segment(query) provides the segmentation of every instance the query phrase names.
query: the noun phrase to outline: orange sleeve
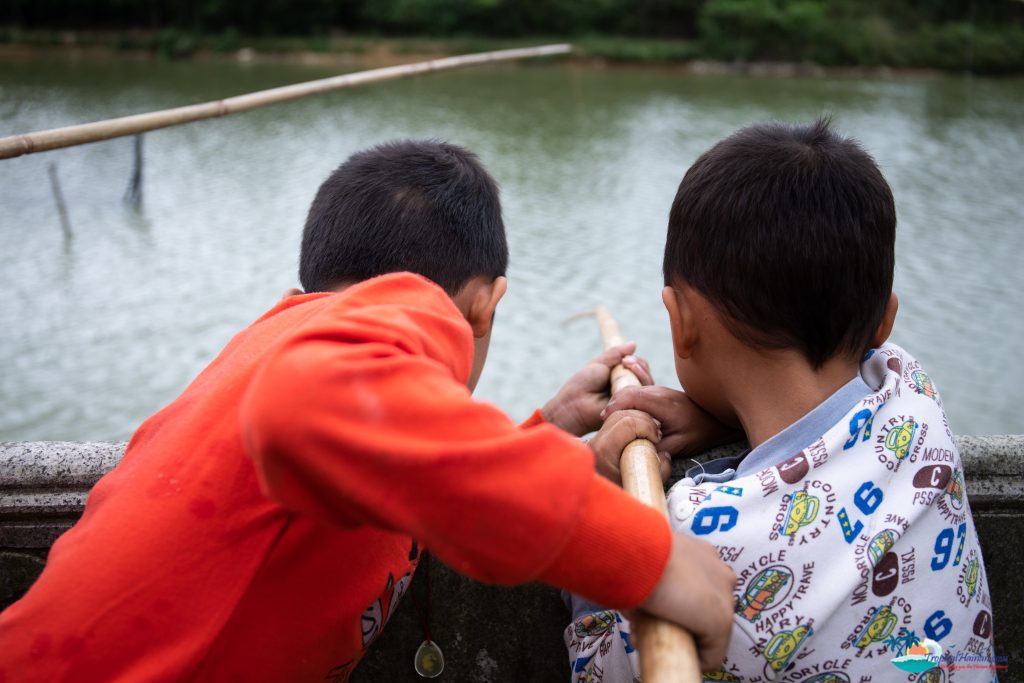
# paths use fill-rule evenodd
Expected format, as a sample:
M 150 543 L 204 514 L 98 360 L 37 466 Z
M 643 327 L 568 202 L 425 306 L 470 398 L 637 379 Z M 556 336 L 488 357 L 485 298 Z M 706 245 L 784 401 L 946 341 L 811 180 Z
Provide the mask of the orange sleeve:
M 266 494 L 288 508 L 337 525 L 372 524 L 415 537 L 457 570 L 485 581 L 510 584 L 540 579 L 610 606 L 632 606 L 641 602 L 653 589 L 664 568 L 672 541 L 666 520 L 595 475 L 592 453 L 584 443 L 546 423 L 519 430 L 498 408 L 473 400 L 464 383 L 472 357 L 472 337 L 464 320 L 440 289 L 405 275 L 397 292 L 366 287 L 345 299 L 348 309 L 329 309 L 272 352 L 246 393 L 241 409 L 243 431 Z
M 540 425 L 546 423 L 546 422 L 540 409 L 537 409 L 518 426 L 522 429 L 524 429 Z

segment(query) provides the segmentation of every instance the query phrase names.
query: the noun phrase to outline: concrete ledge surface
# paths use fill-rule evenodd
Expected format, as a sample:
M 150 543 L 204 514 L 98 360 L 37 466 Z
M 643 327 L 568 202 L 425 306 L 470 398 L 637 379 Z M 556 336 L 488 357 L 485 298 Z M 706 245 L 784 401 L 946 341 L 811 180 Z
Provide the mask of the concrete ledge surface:
M 561 635 L 569 617 L 556 590 L 537 584 L 509 588 L 487 585 L 465 578 L 438 562 L 433 562 L 432 631 L 445 656 L 446 666 L 442 679 L 451 683 L 499 681 L 538 682 L 570 680 L 568 662 Z M 0 442 L 0 609 L 14 601 L 30 586 L 44 566 L 47 550 L 56 538 L 78 520 L 91 485 L 120 461 L 127 443 L 121 442 Z M 1024 435 L 957 437 L 973 512 L 985 556 L 993 602 L 997 653 L 1010 656 L 1007 670 L 1000 672 L 1000 681 L 1024 681 L 1024 624 L 1018 616 L 1024 597 L 1021 575 L 1024 564 Z M 408 595 L 393 614 L 383 634 L 351 677 L 354 683 L 420 681 L 412 667 L 412 657 L 422 640 L 425 581 L 422 570 L 416 574 Z M 735 444 L 707 452 L 699 461 L 739 452 L 745 445 Z M 692 462 L 678 460 L 672 475 L 677 479 Z

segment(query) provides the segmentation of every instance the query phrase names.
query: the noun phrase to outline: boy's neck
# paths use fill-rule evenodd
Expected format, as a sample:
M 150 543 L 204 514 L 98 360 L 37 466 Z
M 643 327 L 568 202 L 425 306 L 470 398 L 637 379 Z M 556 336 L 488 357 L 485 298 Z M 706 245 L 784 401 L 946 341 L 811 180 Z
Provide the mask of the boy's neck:
M 784 350 L 754 353 L 742 359 L 734 359 L 731 375 L 737 379 L 726 387 L 727 399 L 733 408 L 752 448 L 756 447 L 804 417 L 857 375 L 860 367 L 856 361 L 838 357 L 828 360 L 821 368 L 815 369 L 799 352 Z

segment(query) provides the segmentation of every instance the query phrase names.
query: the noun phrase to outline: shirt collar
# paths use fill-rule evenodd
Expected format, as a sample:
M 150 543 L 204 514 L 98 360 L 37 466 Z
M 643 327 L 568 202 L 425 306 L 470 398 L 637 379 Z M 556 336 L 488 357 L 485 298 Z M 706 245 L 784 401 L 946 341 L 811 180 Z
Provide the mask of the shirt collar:
M 783 430 L 751 450 L 735 470 L 738 477 L 772 467 L 788 459 L 824 435 L 830 428 L 836 424 L 861 400 L 873 391 L 858 374 L 807 414 Z

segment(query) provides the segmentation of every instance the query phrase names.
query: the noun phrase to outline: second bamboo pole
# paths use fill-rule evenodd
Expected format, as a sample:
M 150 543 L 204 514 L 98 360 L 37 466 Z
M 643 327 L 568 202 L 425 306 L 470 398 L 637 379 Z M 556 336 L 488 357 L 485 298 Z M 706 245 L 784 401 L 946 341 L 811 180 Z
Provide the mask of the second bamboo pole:
M 701 679 L 699 662 L 693 637 L 678 625 L 637 611 L 632 621 L 642 676 L 644 683 L 699 683 Z M 659 510 L 667 517 L 667 506 L 660 472 L 656 445 L 646 439 L 635 439 L 624 448 L 620 461 L 620 469 L 624 488 L 636 499 Z M 602 304 L 595 311 L 605 350 L 624 343 L 618 324 Z M 620 364 L 611 370 L 611 390 L 612 396 L 624 388 L 641 384 L 634 373 Z

